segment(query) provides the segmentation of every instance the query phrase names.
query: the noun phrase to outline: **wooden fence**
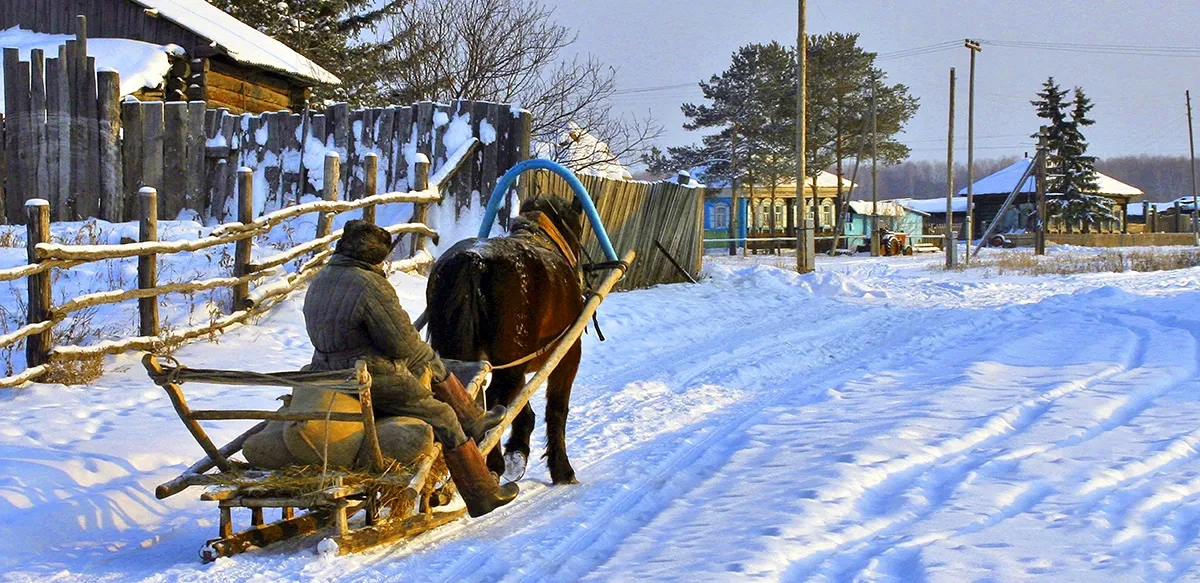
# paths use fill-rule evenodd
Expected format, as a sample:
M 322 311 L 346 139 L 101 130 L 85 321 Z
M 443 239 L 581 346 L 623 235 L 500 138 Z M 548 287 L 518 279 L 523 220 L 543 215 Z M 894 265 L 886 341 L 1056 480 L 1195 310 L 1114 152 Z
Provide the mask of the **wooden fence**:
M 26 370 L 0 380 L 0 387 L 16 386 L 46 374 L 52 361 L 82 360 L 130 350 L 150 350 L 217 332 L 264 311 L 313 277 L 332 253 L 331 245 L 341 236 L 341 231 L 331 232 L 332 219 L 335 214 L 362 209 L 364 219 L 374 221 L 376 205 L 392 203 L 415 203 L 415 217 L 423 217 L 425 207 L 442 201 L 442 190 L 460 178 L 480 143 L 471 138 L 448 158 L 455 161 L 430 178 L 428 160 L 416 157 L 412 191 L 376 194 L 377 155 L 368 154 L 364 161 L 368 178 L 364 181 L 362 198 L 351 201 L 339 200 L 340 157 L 330 152 L 323 162 L 323 200 L 292 206 L 255 218 L 250 208 L 254 199 L 255 171 L 249 168 L 238 169 L 236 193 L 238 221 L 222 224 L 207 236 L 190 240 L 159 242 L 157 236 L 160 196 L 153 187 L 144 187 L 138 192 L 140 235 L 137 243 L 106 245 L 71 245 L 50 243 L 50 202 L 38 198 L 25 203 L 27 236 L 28 266 L 0 270 L 0 282 L 27 278 L 28 300 L 26 325 L 0 337 L 0 349 L 26 340 Z M 51 329 L 68 315 L 88 307 L 137 299 L 139 303 L 139 336 L 84 346 L 51 346 Z M 136 289 L 103 291 L 83 295 L 53 306 L 51 296 L 51 271 L 91 262 L 138 256 L 138 285 Z M 234 300 L 230 312 L 199 326 L 163 334 L 158 325 L 158 295 L 209 290 L 223 287 L 232 288 Z M 231 276 L 191 282 L 163 283 L 157 279 L 157 255 L 190 252 L 231 243 L 235 245 Z M 315 239 L 251 263 L 251 238 L 265 234 L 285 220 L 311 213 L 318 213 Z M 432 258 L 424 249 L 424 238 L 437 234 L 421 222 L 408 222 L 385 227 L 393 234 L 413 234 L 412 254 L 398 268 L 412 271 L 430 263 Z M 302 262 L 290 273 L 281 268 L 292 260 Z
M 96 71 L 94 58 L 86 56 L 87 34 L 82 29 L 50 58 L 35 49 L 27 61 L 20 61 L 17 49 L 3 49 L 4 106 L 2 174 L 4 198 L 0 218 L 12 223 L 24 221 L 23 202 L 36 198 L 50 201 L 51 221 L 97 218 L 115 222 L 138 219 L 138 189 L 151 186 L 159 192 L 159 218 L 173 220 L 185 209 L 221 222 L 232 212 L 236 167 L 255 168 L 256 214 L 298 203 L 304 194 L 318 196 L 322 189 L 322 157 L 326 151 L 335 151 L 350 170 L 340 177 L 339 191 L 350 201 L 363 197 L 366 183 L 362 162 L 369 153 L 378 157 L 376 181 L 382 191 L 408 190 L 418 154 L 431 159 L 435 171 L 458 145 L 473 135 L 482 142 L 446 189 L 458 211 L 488 196 L 502 172 L 529 156 L 531 114 L 503 104 L 462 100 L 451 103 L 422 102 L 411 106 L 351 110 L 347 104 L 334 104 L 320 111 L 232 115 L 228 110 L 207 110 L 204 102 L 120 102 L 118 72 Z
M 577 176 L 591 195 L 616 251 L 621 254 L 628 250 L 636 251 L 638 260 L 617 287 L 623 290 L 642 288 L 658 284 L 683 282 L 698 277 L 702 264 L 704 189 L 670 182 L 653 182 L 614 180 L 592 175 L 582 174 Z M 535 171 L 529 188 L 530 195 L 547 194 L 574 198 L 573 192 L 563 179 L 549 171 Z M 591 230 L 587 228 L 584 239 L 585 261 L 605 261 Z

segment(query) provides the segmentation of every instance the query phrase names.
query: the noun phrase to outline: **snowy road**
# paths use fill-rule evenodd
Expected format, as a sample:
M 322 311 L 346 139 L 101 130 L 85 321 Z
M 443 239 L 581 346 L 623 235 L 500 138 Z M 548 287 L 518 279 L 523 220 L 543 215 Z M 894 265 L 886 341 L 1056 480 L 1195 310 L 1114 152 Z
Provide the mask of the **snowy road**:
M 194 551 L 215 531 L 215 511 L 189 492 L 160 503 L 150 490 L 200 455 L 164 399 L 145 379 L 131 356 L 114 360 L 114 370 L 91 388 L 40 387 L 0 398 L 0 581 L 61 580 L 107 581 L 453 581 L 694 580 L 845 581 L 1200 580 L 1200 379 L 1197 374 L 1200 327 L 1200 269 L 1145 274 L 1015 277 L 982 272 L 945 273 L 926 267 L 932 261 L 907 258 L 825 261 L 819 273 L 801 277 L 769 266 L 722 259 L 708 265 L 711 279 L 697 286 L 679 285 L 613 295 L 600 311 L 608 343 L 588 336 L 568 427 L 569 449 L 582 485 L 551 488 L 543 461 L 533 460 L 518 501 L 482 519 L 462 521 L 403 545 L 333 560 L 312 555 L 312 539 L 200 566 Z M 297 368 L 309 354 L 296 300 L 255 325 L 180 351 L 180 360 L 197 367 Z M 418 305 L 422 280 L 396 276 L 405 305 Z M 199 403 L 228 394 L 215 388 L 201 390 Z

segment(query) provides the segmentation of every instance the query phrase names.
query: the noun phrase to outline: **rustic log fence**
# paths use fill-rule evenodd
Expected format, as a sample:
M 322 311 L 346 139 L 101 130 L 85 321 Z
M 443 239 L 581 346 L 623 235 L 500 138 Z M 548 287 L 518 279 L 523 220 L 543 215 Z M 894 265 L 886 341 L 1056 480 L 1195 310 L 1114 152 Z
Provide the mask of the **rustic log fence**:
M 94 58 L 87 56 L 86 20 L 79 19 L 75 39 L 61 46 L 55 58 L 36 50 L 23 62 L 16 48 L 3 49 L 4 105 L 2 170 L 5 205 L 0 205 L 0 218 L 15 224 L 24 220 L 23 203 L 34 198 L 50 201 L 51 221 L 98 218 L 114 222 L 138 220 L 140 188 L 151 187 L 158 191 L 159 219 L 174 220 L 184 211 L 218 222 L 235 215 L 236 167 L 254 167 L 255 214 L 301 202 L 304 196 L 320 197 L 324 189 L 323 154 L 334 151 L 349 170 L 337 178 L 338 190 L 351 201 L 365 196 L 368 181 L 364 161 L 372 154 L 377 159 L 371 177 L 382 191 L 413 190 L 417 159 L 424 155 L 436 171 L 468 135 L 480 139 L 480 147 L 444 189 L 459 211 L 473 204 L 484 204 L 502 172 L 530 156 L 531 114 L 499 103 L 459 100 L 449 103 L 422 102 L 409 106 L 351 110 L 344 102 L 320 110 L 233 115 L 228 109 L 207 109 L 204 101 L 141 102 L 128 98 L 121 102 L 119 73 L 95 70 Z
M 236 192 L 240 221 L 220 225 L 208 235 L 197 239 L 163 242 L 157 238 L 159 194 L 152 186 L 139 189 L 139 242 L 107 245 L 70 245 L 50 242 L 51 203 L 38 198 L 25 203 L 29 265 L 0 270 L 0 281 L 27 280 L 28 308 L 26 325 L 0 337 L 0 348 L 10 347 L 25 339 L 27 369 L 18 374 L 0 379 L 0 387 L 13 387 L 43 376 L 53 361 L 83 360 L 130 350 L 152 350 L 214 333 L 261 313 L 312 278 L 332 253 L 331 245 L 340 238 L 342 230 L 331 232 L 334 215 L 357 210 L 372 219 L 376 205 L 409 202 L 419 208 L 443 201 L 442 190 L 455 181 L 478 150 L 478 140 L 471 138 L 447 158 L 448 162 L 434 177 L 428 177 L 429 164 L 417 164 L 413 183 L 425 186 L 419 190 L 374 193 L 374 183 L 367 182 L 362 197 L 356 200 L 337 200 L 341 157 L 331 152 L 326 155 L 324 173 L 327 187 L 325 199 L 285 208 L 256 218 L 248 210 L 255 194 L 254 169 L 239 168 Z M 51 328 L 71 314 L 85 308 L 137 299 L 139 303 L 139 336 L 81 346 L 51 346 Z M 56 306 L 51 301 L 51 271 L 99 261 L 138 257 L 138 288 L 86 293 Z M 230 311 L 205 324 L 164 334 L 159 327 L 157 299 L 162 294 L 211 290 L 232 287 L 234 299 Z M 158 255 L 196 251 L 232 243 L 235 247 L 232 275 L 197 281 L 166 283 L 157 281 Z M 267 233 L 287 219 L 317 213 L 322 224 L 313 240 L 252 262 L 250 251 L 253 238 Z M 409 256 L 392 267 L 412 272 L 430 264 L 433 258 L 421 248 L 423 239 L 437 234 L 422 222 L 406 222 L 385 227 L 392 235 L 411 234 L 417 239 Z M 292 273 L 282 266 L 311 254 Z M 377 163 L 368 158 L 367 166 Z
M 687 186 L 668 181 L 652 182 L 616 180 L 580 173 L 578 177 L 592 197 L 615 249 L 636 250 L 638 261 L 618 284 L 618 289 L 624 290 L 642 288 L 660 284 L 693 281 L 699 276 L 703 254 L 703 210 L 704 188 L 697 186 Z M 531 194 L 548 194 L 573 198 L 573 191 L 562 178 L 549 171 L 532 172 Z M 584 243 L 585 261 L 603 261 L 604 257 L 590 229 L 585 229 Z

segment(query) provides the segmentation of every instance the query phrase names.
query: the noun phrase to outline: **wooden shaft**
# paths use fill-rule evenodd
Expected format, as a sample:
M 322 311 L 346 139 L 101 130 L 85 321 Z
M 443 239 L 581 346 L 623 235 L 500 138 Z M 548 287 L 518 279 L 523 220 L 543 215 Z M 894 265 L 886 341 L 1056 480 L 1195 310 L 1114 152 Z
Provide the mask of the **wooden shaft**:
M 324 162 L 323 188 L 322 195 L 323 201 L 337 201 L 339 197 L 340 165 L 339 155 L 335 152 L 328 152 L 325 157 Z M 323 212 L 319 214 L 316 230 L 316 237 L 320 238 L 330 235 L 333 213 L 329 212 Z
M 243 167 L 238 170 L 237 182 L 238 186 L 238 221 L 245 225 L 253 220 L 253 169 Z M 251 258 L 252 238 L 245 238 L 237 241 L 235 245 L 234 264 L 234 277 L 246 276 Z M 236 285 L 233 289 L 233 312 L 245 308 L 249 294 L 249 282 Z
M 374 153 L 370 153 L 364 157 L 364 189 L 363 198 L 375 196 L 377 191 L 378 155 Z M 366 221 L 372 224 L 376 223 L 376 205 L 369 205 L 362 208 L 362 220 Z
M 177 494 L 188 487 L 186 480 L 191 475 L 203 474 L 216 466 L 211 458 L 205 457 L 192 465 L 179 476 L 158 486 L 155 491 L 156 498 L 161 499 Z M 268 421 L 262 421 L 219 449 L 220 453 L 227 458 L 241 450 L 246 440 L 266 427 Z
M 158 209 L 157 190 L 151 187 L 143 187 L 139 192 L 140 217 L 139 224 L 139 242 L 154 242 L 158 241 L 157 232 Z M 159 332 L 159 322 L 158 301 L 156 295 L 138 299 L 139 311 L 139 333 L 143 336 L 157 336 Z M 138 288 L 144 290 L 157 287 L 157 255 L 151 254 L 138 257 Z
M 507 410 L 504 420 L 499 427 L 504 428 L 511 426 L 517 415 L 528 402 L 539 387 L 545 382 L 561 360 L 581 336 L 585 327 L 589 324 L 591 316 L 598 308 L 604 298 L 623 276 L 623 270 L 613 268 L 602 282 L 594 294 L 585 304 L 578 319 L 562 336 L 553 350 L 547 357 L 545 363 L 523 387 L 520 392 L 511 402 L 506 404 Z M 486 455 L 499 441 L 503 430 L 492 430 L 484 439 L 483 443 L 479 444 L 479 450 Z M 636 256 L 635 252 L 630 249 L 621 260 L 631 265 Z
M 223 471 L 231 471 L 233 466 L 214 444 L 200 425 L 192 416 L 179 385 L 172 383 L 166 383 L 160 385 L 167 393 L 177 414 L 201 447 L 213 462 L 216 467 Z M 147 353 L 142 360 L 144 366 L 153 378 L 162 375 L 164 371 L 156 356 Z
M 27 256 L 30 264 L 37 263 L 36 248 L 37 243 L 49 241 L 50 235 L 50 209 L 48 201 L 41 199 L 31 199 L 25 203 L 27 236 Z M 51 285 L 50 274 L 44 272 L 29 276 L 27 283 L 27 324 L 40 323 L 51 319 Z M 38 333 L 30 335 L 26 340 L 26 367 L 33 368 L 49 362 L 51 346 L 51 330 L 47 329 Z

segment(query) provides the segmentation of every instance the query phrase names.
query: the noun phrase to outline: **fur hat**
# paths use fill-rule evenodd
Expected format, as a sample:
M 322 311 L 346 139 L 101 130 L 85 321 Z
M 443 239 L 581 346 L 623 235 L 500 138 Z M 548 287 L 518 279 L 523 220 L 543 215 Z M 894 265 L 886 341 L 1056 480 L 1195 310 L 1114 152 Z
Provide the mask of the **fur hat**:
M 350 221 L 345 225 L 342 236 L 338 241 L 335 248 L 335 253 L 343 255 L 374 265 L 382 263 L 390 254 L 392 247 L 391 235 L 384 229 L 366 221 L 356 219 Z

